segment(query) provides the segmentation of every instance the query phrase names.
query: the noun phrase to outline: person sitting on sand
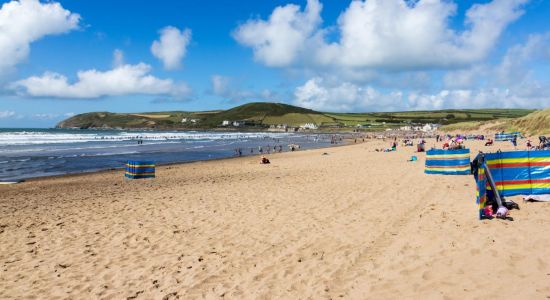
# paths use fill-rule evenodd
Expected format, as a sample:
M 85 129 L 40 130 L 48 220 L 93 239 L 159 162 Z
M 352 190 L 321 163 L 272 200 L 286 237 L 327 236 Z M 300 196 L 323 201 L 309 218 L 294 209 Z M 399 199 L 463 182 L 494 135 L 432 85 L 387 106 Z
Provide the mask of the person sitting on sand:
M 270 164 L 269 158 L 268 160 L 265 156 L 262 156 L 261 158 L 261 162 L 259 163 L 264 164 Z
M 488 139 L 488 140 L 485 144 L 485 146 L 492 146 L 493 144 L 493 140 L 492 139 Z

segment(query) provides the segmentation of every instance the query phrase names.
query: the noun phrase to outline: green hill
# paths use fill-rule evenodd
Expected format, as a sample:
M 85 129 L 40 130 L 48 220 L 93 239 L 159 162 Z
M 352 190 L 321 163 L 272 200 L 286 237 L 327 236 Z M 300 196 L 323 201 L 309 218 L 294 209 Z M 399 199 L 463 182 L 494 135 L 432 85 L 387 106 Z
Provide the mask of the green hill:
M 161 112 L 127 113 L 93 112 L 76 115 L 59 123 L 57 128 L 80 128 L 84 129 L 93 128 L 142 129 L 196 129 L 235 128 L 231 125 L 221 126 L 224 121 L 234 122 L 238 121 L 242 128 L 257 129 L 264 129 L 272 125 L 285 124 L 292 127 L 296 127 L 308 123 L 313 123 L 320 127 L 354 127 L 358 125 L 376 130 L 401 126 L 409 124 L 419 124 L 430 123 L 451 124 L 468 121 L 487 121 L 505 118 L 516 118 L 525 116 L 534 111 L 522 109 L 497 109 L 463 110 L 418 111 L 406 112 L 368 113 L 340 113 L 320 112 L 308 109 L 280 103 L 261 103 L 249 103 L 226 110 L 194 112 L 177 111 Z
M 493 131 L 502 131 L 513 132 L 518 131 L 528 135 L 545 134 L 550 134 L 550 109 L 543 110 L 538 110 L 517 118 L 504 118 L 493 120 L 483 121 L 463 122 L 447 125 L 441 128 L 442 131 L 475 131 L 484 128 Z

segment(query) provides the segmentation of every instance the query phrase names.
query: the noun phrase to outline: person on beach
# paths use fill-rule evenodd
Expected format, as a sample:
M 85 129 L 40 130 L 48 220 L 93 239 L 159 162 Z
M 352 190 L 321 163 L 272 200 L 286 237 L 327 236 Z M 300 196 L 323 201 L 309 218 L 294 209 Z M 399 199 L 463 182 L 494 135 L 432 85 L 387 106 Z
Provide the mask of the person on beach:
M 268 160 L 265 156 L 262 156 L 261 159 L 260 164 L 270 164 L 269 158 Z

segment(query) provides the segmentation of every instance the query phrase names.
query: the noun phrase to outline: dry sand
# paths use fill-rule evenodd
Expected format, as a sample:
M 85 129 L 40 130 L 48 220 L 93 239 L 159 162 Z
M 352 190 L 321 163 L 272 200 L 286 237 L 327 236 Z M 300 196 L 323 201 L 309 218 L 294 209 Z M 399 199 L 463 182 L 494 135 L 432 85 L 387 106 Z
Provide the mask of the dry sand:
M 342 147 L 271 155 L 272 165 L 260 165 L 255 157 L 160 167 L 155 180 L 125 180 L 121 171 L 35 180 L 12 186 L 0 186 L 0 299 L 36 299 L 121 299 L 268 298 L 291 299 L 305 298 L 394 299 L 398 298 L 439 299 L 477 299 L 493 297 L 513 299 L 550 299 L 550 203 L 520 203 L 521 210 L 512 212 L 513 221 L 477 221 L 474 177 L 425 175 L 423 171 L 424 154 L 418 154 L 419 162 L 406 162 L 415 149 L 401 147 L 395 153 L 377 153 L 372 149 L 390 144 L 379 141 Z M 480 142 L 466 142 L 474 154 L 482 147 Z M 509 142 L 493 147 L 510 148 Z

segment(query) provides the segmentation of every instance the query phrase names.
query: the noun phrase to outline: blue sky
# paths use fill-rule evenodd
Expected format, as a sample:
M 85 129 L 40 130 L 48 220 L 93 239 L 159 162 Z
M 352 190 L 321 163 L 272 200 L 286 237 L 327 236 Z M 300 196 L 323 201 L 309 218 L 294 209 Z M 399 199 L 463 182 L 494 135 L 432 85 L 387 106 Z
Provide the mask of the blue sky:
M 427 0 L 411 1 L 391 0 L 341 1 L 316 0 L 302 1 L 104 1 L 53 1 L 23 0 L 19 1 L 1 1 L 0 20 L 0 75 L 0 127 L 48 127 L 73 114 L 92 111 L 132 112 L 178 110 L 204 110 L 226 108 L 253 101 L 276 101 L 327 111 L 376 111 L 492 107 L 522 107 L 537 108 L 550 106 L 550 1 L 534 0 L 452 1 Z M 83 73 L 85 79 L 78 78 L 77 72 Z

